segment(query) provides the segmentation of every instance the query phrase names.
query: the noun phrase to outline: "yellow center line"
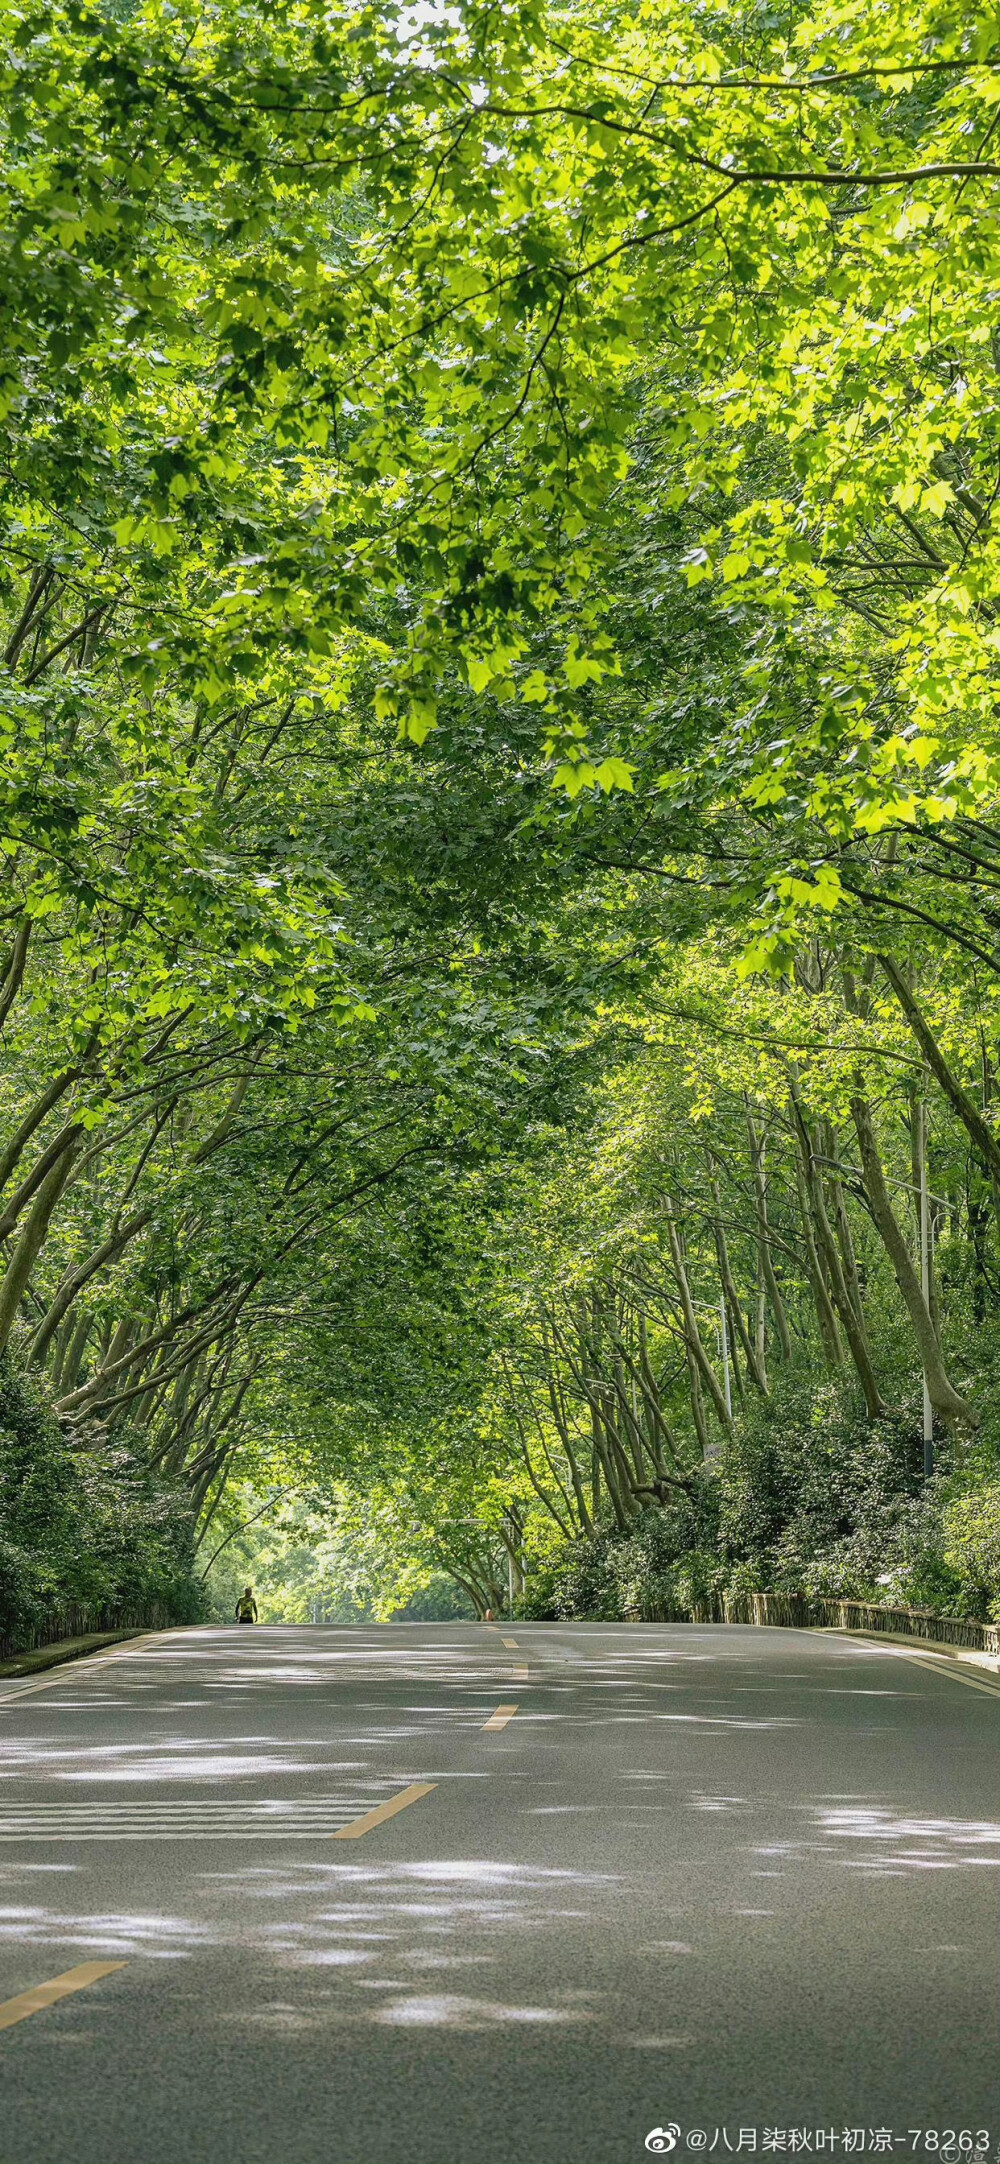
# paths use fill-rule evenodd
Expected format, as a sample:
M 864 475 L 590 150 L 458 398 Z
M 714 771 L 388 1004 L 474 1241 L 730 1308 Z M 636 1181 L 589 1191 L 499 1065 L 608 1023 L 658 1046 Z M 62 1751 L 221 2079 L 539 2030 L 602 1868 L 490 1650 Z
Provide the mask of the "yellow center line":
M 416 1783 L 410 1785 L 394 1797 L 374 1808 L 350 1824 L 337 1830 L 330 1838 L 338 1839 L 359 1838 L 431 1792 L 436 1787 L 437 1783 Z
M 504 1728 L 514 1716 L 518 1710 L 518 1704 L 500 1705 L 495 1711 L 482 1725 L 484 1730 L 495 1730 Z
M 503 1644 L 507 1649 L 516 1649 L 519 1643 L 514 1639 L 505 1637 L 501 1639 Z
M 83 1963 L 49 1981 L 0 2004 L 0 2029 L 10 2027 L 65 1997 L 81 1990 L 127 1965 L 124 1961 Z

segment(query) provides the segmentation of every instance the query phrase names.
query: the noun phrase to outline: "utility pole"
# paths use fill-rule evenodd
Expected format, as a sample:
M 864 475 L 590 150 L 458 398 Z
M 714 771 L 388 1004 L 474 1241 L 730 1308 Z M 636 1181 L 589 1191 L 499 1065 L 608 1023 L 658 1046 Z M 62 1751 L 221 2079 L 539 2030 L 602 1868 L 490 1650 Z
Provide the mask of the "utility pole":
M 732 1399 L 727 1318 L 725 1293 L 723 1292 L 720 1301 L 720 1321 L 725 1403 L 730 1418 L 732 1414 Z
M 521 1547 L 522 1525 L 517 1505 L 509 1505 L 504 1511 L 501 1523 L 501 1535 L 507 1555 L 508 1593 L 509 1614 L 513 1617 L 515 1610 L 515 1603 L 524 1591 L 525 1578 L 523 1552 Z
M 931 1302 L 931 1240 L 928 1179 L 926 1111 L 922 1095 L 916 1102 L 915 1113 L 920 1174 L 919 1209 L 921 1285 L 924 1299 L 929 1311 Z M 934 1470 L 933 1412 L 925 1371 L 923 1379 L 923 1464 L 925 1478 L 931 1478 Z

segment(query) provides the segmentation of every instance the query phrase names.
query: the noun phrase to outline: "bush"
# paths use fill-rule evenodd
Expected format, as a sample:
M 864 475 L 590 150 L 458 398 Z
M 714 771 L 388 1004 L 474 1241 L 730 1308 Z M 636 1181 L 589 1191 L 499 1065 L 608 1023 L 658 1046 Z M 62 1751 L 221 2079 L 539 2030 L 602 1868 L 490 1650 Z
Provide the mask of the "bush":
M 158 1610 L 173 1622 L 196 1621 L 203 1611 L 202 1597 L 192 1575 L 192 1519 L 184 1497 L 150 1474 L 127 1449 L 106 1447 L 98 1452 L 75 1447 L 37 1392 L 4 1355 L 0 1362 L 0 1637 L 16 1647 L 58 1621 L 63 1611 L 79 1607 L 117 1618 Z
M 983 1443 L 970 1458 L 946 1438 L 939 1447 L 940 1472 L 926 1482 L 918 1404 L 872 1423 L 848 1382 L 787 1380 L 766 1400 L 748 1401 L 712 1472 L 699 1475 L 689 1495 L 661 1510 L 644 1511 L 625 1534 L 606 1527 L 568 1547 L 534 1573 L 522 1612 L 529 1617 L 666 1620 L 706 1608 L 721 1593 L 773 1592 L 858 1599 L 930 1609 L 943 1614 L 1000 1620 L 1000 1493 L 995 1446 Z
M 519 1610 L 528 1620 L 581 1618 L 615 1621 L 634 1614 L 651 1621 L 680 1615 L 717 1588 L 720 1576 L 716 1543 L 718 1532 L 718 1488 L 710 1474 L 698 1474 L 689 1490 L 664 1508 L 643 1510 L 626 1531 L 604 1526 L 593 1537 L 576 1541 L 533 1572 Z
M 454 1580 L 442 1573 L 434 1573 L 424 1586 L 411 1593 L 405 1604 L 394 1611 L 388 1619 L 393 1622 L 414 1621 L 446 1621 L 475 1619 L 476 1611 L 470 1598 Z
M 991 1620 L 1000 1621 L 1000 1482 L 993 1480 L 970 1492 L 957 1495 L 949 1503 L 944 1512 L 944 1561 L 978 1604 L 969 1612 L 985 1614 Z

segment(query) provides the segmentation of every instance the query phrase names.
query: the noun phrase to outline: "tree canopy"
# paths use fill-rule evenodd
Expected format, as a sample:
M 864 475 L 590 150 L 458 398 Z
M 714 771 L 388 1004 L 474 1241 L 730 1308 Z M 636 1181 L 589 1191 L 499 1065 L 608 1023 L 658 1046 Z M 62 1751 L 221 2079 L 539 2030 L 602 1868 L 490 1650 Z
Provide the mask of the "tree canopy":
M 1000 1602 L 995 1311 L 1000 1287 L 998 653 L 997 22 L 937 6 L 519 5 L 28 5 L 0 8 L 0 575 L 3 771 L 0 811 L 0 1331 L 13 1465 L 46 1453 L 136 1509 L 240 1560 L 264 1540 L 294 1608 L 333 1540 L 346 1608 L 390 1611 L 448 1573 L 467 1601 L 687 1606 L 733 1584 L 807 1584 L 987 1610 Z M 4 1519 L 15 1630 L 49 1598 L 15 1501 Z M 49 1592 L 84 1597 L 61 1562 Z

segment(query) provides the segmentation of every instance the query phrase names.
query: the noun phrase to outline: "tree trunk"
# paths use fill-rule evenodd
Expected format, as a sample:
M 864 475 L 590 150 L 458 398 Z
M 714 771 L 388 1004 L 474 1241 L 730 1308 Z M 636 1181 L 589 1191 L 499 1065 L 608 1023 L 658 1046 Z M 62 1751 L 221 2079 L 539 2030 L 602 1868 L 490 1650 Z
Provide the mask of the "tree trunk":
M 952 1385 L 945 1369 L 939 1339 L 905 1240 L 893 1210 L 878 1149 L 870 1106 L 859 1089 L 852 1099 L 852 1113 L 859 1144 L 866 1187 L 875 1223 L 894 1268 L 898 1286 L 911 1318 L 933 1409 L 946 1419 L 977 1426 L 979 1418 Z
M 50 1223 L 71 1173 L 75 1156 L 83 1138 L 81 1129 L 75 1139 L 65 1147 L 50 1168 L 38 1189 L 32 1206 L 12 1253 L 6 1272 L 0 1285 L 0 1351 L 7 1344 L 34 1264 L 46 1238 Z
M 0 1026 L 1 1030 L 20 991 L 32 928 L 30 919 L 25 918 L 18 927 L 0 986 Z
M 878 1384 L 863 1314 L 856 1309 L 850 1295 L 826 1208 L 821 1179 L 804 1113 L 793 1081 L 791 1087 L 791 1102 L 802 1160 L 807 1208 L 811 1206 L 816 1247 L 829 1282 L 830 1293 L 849 1345 L 855 1367 L 862 1385 L 869 1418 L 881 1418 L 886 1410 Z
M 730 1336 L 734 1325 L 741 1345 L 749 1376 L 760 1393 L 767 1396 L 767 1385 L 758 1365 L 755 1348 L 745 1325 L 739 1294 L 732 1276 L 727 1240 L 721 1219 L 721 1204 L 718 1183 L 713 1180 L 712 1187 L 716 1210 L 713 1229 L 722 1289 L 731 1319 Z M 742 1384 L 734 1357 L 733 1365 L 741 1390 Z
M 796 1157 L 796 1178 L 801 1226 L 806 1253 L 806 1270 L 813 1294 L 820 1334 L 829 1372 L 836 1373 L 843 1365 L 843 1352 L 836 1314 L 829 1295 L 813 1232 L 812 1215 L 800 1154 Z
M 992 1130 L 952 1071 L 903 975 L 891 957 L 882 954 L 878 958 L 929 1066 L 957 1116 L 966 1128 L 994 1179 L 1000 1181 L 1000 1147 Z
M 667 1226 L 672 1258 L 680 1296 L 685 1325 L 685 1335 L 703 1380 L 707 1387 L 720 1423 L 727 1434 L 732 1433 L 732 1420 L 721 1388 L 705 1349 L 697 1324 L 683 1251 L 673 1213 L 673 1204 L 669 1194 L 665 1199 L 667 1207 Z
M 777 1333 L 782 1359 L 786 1363 L 790 1362 L 792 1351 L 791 1339 L 783 1302 L 772 1263 L 767 1210 L 767 1193 L 764 1137 L 758 1140 L 753 1119 L 748 1113 L 747 1126 L 754 1180 L 760 1266 Z
M 54 1383 L 54 1388 L 64 1388 L 70 1392 L 75 1389 L 79 1376 L 87 1340 L 93 1327 L 93 1317 L 84 1312 L 78 1319 L 60 1366 L 58 1384 Z
M 117 1260 L 128 1244 L 152 1220 L 153 1210 L 147 1209 L 139 1213 L 116 1232 L 112 1234 L 82 1262 L 66 1273 L 30 1347 L 30 1358 L 39 1364 L 44 1361 L 50 1343 L 62 1320 L 86 1283 L 109 1261 Z M 54 1384 L 58 1388 L 58 1377 L 54 1376 Z

